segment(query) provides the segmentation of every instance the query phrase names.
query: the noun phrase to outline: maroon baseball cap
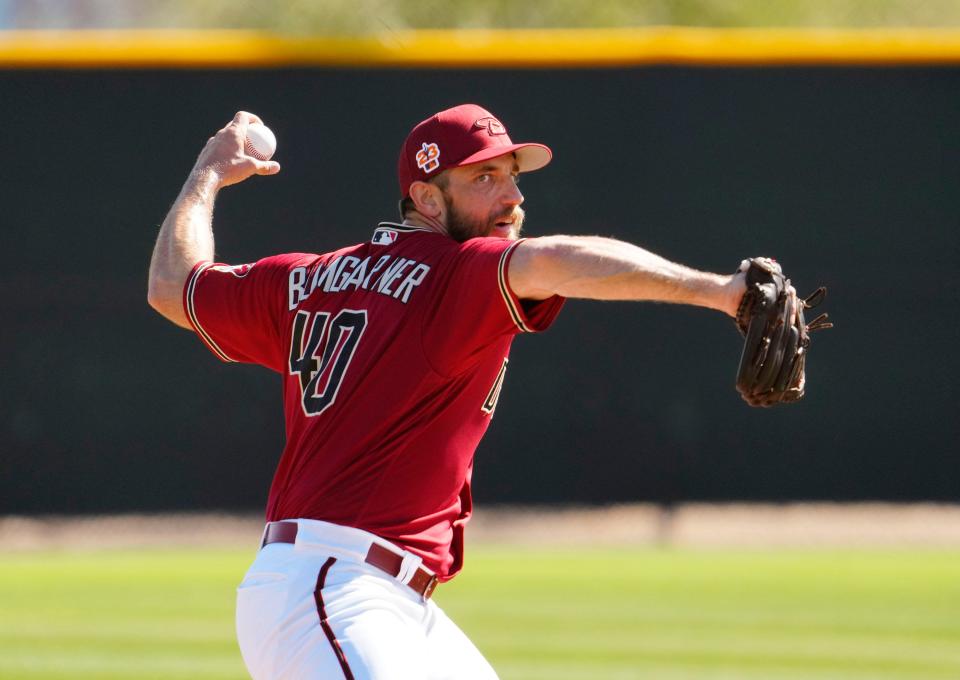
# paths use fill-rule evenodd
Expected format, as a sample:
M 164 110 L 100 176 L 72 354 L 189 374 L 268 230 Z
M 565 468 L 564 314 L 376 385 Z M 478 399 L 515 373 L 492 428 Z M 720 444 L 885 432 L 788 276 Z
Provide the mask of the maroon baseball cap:
M 542 168 L 550 162 L 553 153 L 547 146 L 537 143 L 513 143 L 504 125 L 486 109 L 474 104 L 464 104 L 437 113 L 415 126 L 404 142 L 398 161 L 398 176 L 402 198 L 408 197 L 410 185 L 416 181 L 426 181 L 448 168 L 466 165 L 515 152 L 520 171 L 527 172 Z

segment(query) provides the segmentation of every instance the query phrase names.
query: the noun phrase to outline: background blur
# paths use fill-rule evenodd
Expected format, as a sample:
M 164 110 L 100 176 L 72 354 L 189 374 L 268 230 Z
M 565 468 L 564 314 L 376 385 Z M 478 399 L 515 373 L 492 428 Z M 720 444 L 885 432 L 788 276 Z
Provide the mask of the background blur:
M 256 28 L 298 33 L 359 33 L 392 29 L 454 28 L 611 27 L 661 25 L 731 27 L 746 26 L 856 27 L 911 26 L 940 27 L 957 25 L 960 20 L 960 6 L 953 0 L 639 0 L 599 0 L 590 3 L 577 0 L 537 0 L 529 2 L 490 0 L 480 3 L 457 3 L 435 0 L 291 0 L 281 3 L 266 3 L 259 0 L 136 0 L 0 0 L 0 15 L 9 27 L 25 29 L 126 28 Z
M 814 335 L 805 401 L 783 409 L 753 410 L 732 389 L 741 341 L 729 320 L 706 310 L 658 305 L 572 301 L 544 336 L 518 338 L 497 415 L 475 458 L 478 503 L 570 503 L 789 500 L 956 501 L 960 495 L 957 402 L 958 214 L 958 63 L 681 65 L 666 60 L 633 66 L 522 68 L 290 65 L 231 68 L 55 67 L 39 65 L 0 69 L 0 97 L 6 114 L 3 230 L 0 438 L 0 514 L 261 508 L 283 441 L 279 378 L 258 367 L 222 365 L 193 336 L 161 319 L 145 302 L 147 264 L 158 226 L 207 137 L 240 109 L 257 112 L 277 133 L 282 173 L 223 191 L 215 218 L 219 259 L 235 264 L 286 251 L 321 252 L 367 238 L 377 221 L 396 218 L 395 158 L 407 130 L 436 110 L 469 100 L 485 105 L 504 120 L 513 138 L 551 144 L 556 158 L 548 169 L 523 177 L 529 234 L 582 233 L 621 237 L 700 269 L 731 272 L 746 255 L 778 256 L 802 295 L 825 283 L 835 330 Z M 578 3 L 474 3 L 455 11 L 448 3 L 289 3 L 282 12 L 254 2 L 0 2 L 0 20 L 7 28 L 262 27 L 282 31 L 381 31 L 392 27 L 695 24 L 930 24 L 934 6 L 948 22 L 959 11 L 953 2 L 734 3 L 704 2 L 602 3 L 589 11 Z

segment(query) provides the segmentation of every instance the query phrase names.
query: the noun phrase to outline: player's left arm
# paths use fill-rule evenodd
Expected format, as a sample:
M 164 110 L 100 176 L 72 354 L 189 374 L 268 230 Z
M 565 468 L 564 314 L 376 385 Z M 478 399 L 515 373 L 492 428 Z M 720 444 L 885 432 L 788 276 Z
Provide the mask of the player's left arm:
M 565 297 L 605 300 L 644 300 L 695 305 L 718 310 L 734 317 L 746 287 L 744 274 L 723 275 L 699 271 L 668 260 L 633 244 L 614 239 L 592 236 L 549 236 L 526 239 L 517 246 L 509 263 L 508 276 L 510 287 L 519 298 L 538 300 L 557 295 Z

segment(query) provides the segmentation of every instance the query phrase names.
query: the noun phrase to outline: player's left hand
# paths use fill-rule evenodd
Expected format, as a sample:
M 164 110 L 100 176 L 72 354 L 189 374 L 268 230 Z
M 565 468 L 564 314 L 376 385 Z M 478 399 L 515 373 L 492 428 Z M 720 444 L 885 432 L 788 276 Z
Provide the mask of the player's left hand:
M 768 258 L 753 258 L 742 262 L 738 276 L 743 275 L 747 288 L 735 317 L 738 328 L 745 337 L 737 378 L 737 388 L 744 400 L 752 406 L 768 406 L 796 401 L 805 395 L 805 363 L 810 347 L 809 332 L 832 327 L 826 314 L 822 314 L 811 322 L 805 322 L 804 310 L 814 308 L 822 301 L 826 293 L 826 288 L 821 287 L 805 299 L 799 299 L 795 289 L 776 261 Z
M 275 161 L 261 161 L 245 154 L 244 149 L 247 128 L 250 123 L 263 123 L 259 117 L 249 112 L 239 111 L 230 122 L 209 139 L 199 156 L 192 172 L 198 175 L 214 174 L 219 188 L 239 183 L 255 174 L 270 175 L 280 172 L 280 165 Z

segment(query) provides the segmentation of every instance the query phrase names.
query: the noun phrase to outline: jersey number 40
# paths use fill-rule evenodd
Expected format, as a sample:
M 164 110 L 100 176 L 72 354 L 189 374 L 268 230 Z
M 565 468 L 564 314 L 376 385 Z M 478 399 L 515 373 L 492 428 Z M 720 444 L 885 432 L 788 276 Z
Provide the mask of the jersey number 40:
M 302 408 L 307 416 L 316 416 L 333 404 L 345 375 L 367 323 L 367 311 L 343 309 L 331 320 L 331 313 L 298 311 L 293 323 L 290 351 L 289 369 L 291 375 L 299 375 Z

